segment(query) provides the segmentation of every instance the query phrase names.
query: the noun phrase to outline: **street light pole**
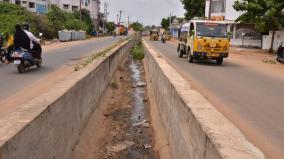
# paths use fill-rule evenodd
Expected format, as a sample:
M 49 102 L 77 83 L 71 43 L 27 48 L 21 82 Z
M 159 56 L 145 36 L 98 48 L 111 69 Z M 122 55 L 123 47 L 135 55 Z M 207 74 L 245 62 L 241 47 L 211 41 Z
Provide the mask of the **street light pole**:
M 209 15 L 208 16 L 209 20 L 211 20 L 211 16 L 212 8 L 212 0 L 210 0 L 209 3 Z
M 79 7 L 80 11 L 80 21 L 82 21 L 82 10 L 81 12 L 82 8 L 82 5 L 81 7 L 82 0 L 80 0 L 80 6 L 79 4 L 80 8 Z

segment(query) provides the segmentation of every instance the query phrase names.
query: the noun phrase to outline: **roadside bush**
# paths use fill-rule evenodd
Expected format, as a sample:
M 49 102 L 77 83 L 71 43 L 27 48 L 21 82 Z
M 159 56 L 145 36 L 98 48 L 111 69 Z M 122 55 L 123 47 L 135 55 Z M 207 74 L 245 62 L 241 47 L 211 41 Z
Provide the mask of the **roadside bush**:
M 10 35 L 14 33 L 14 26 L 17 24 L 21 24 L 26 21 L 30 21 L 31 19 L 31 15 L 32 15 L 29 11 L 24 8 L 13 4 L 5 3 L 0 3 L 0 32 L 3 33 L 8 34 Z
M 82 22 L 78 19 L 68 19 L 65 23 L 65 28 L 69 30 L 87 30 L 87 24 L 83 22 Z
M 74 12 L 65 12 L 55 5 L 51 5 L 51 8 L 47 14 L 39 15 L 30 12 L 25 8 L 14 4 L 6 3 L 0 3 L 0 33 L 3 33 L 7 35 L 11 35 L 14 34 L 14 26 L 17 24 L 21 24 L 24 22 L 29 22 L 31 31 L 37 36 L 40 32 L 43 33 L 44 39 L 52 39 L 58 36 L 58 31 L 66 29 L 71 30 L 83 30 L 90 34 L 93 29 L 93 24 L 90 15 L 89 11 L 85 9 L 82 9 L 82 21 L 80 21 L 80 15 L 78 11 Z

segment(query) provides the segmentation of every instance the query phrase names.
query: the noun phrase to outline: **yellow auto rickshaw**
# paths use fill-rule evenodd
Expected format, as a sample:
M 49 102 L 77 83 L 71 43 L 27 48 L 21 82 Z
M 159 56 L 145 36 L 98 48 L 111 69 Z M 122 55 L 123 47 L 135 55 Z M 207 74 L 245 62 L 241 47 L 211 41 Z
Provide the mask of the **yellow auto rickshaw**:
M 154 29 L 150 31 L 150 40 L 157 41 L 159 38 L 159 34 L 157 29 Z

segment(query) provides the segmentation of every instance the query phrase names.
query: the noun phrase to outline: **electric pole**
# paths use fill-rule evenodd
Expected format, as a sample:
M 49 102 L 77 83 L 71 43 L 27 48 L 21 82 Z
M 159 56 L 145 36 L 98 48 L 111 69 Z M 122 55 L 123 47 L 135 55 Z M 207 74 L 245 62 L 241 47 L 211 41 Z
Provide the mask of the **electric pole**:
M 169 25 L 170 27 L 172 23 L 172 19 L 171 12 L 170 12 Z
M 212 0 L 210 0 L 209 3 L 209 15 L 208 16 L 209 20 L 211 20 L 211 16 L 212 8 Z
M 80 12 L 79 10 L 80 14 L 80 21 L 82 21 L 82 10 L 81 12 L 82 8 L 82 5 L 81 7 L 82 0 L 80 0 L 80 6 L 79 4 L 80 7 L 79 8 Z
M 120 10 L 119 13 L 119 26 L 121 22 L 121 20 L 122 10 Z
M 106 25 L 108 13 L 107 9 L 108 11 L 108 3 L 106 2 L 104 2 L 104 14 L 105 18 L 103 23 L 104 33 L 106 30 Z
M 130 23 L 129 21 L 130 17 L 128 15 L 128 29 L 130 26 L 129 22 Z

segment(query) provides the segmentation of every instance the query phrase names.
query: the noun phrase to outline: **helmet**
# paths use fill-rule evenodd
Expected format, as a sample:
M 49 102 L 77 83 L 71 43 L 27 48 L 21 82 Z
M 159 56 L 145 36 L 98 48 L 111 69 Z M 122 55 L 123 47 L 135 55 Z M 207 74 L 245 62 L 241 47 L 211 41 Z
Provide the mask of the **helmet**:
M 22 25 L 22 29 L 25 30 L 29 30 L 30 27 L 28 23 L 24 22 Z

